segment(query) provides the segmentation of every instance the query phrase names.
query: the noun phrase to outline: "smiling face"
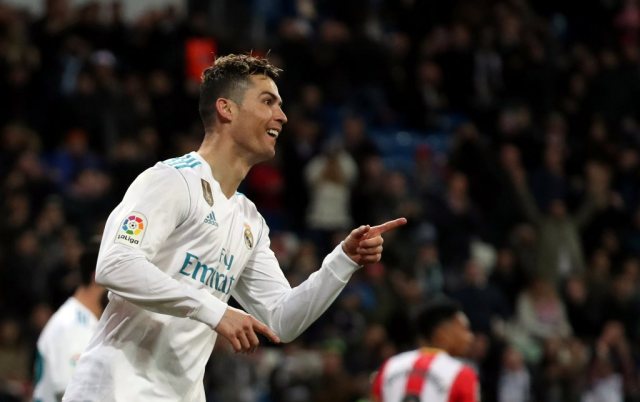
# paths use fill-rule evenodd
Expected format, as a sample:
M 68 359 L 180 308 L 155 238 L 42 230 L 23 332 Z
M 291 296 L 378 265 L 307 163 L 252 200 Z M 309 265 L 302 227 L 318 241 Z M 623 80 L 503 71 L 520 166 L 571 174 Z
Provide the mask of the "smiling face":
M 284 124 L 288 121 L 282 109 L 282 102 L 275 82 L 269 77 L 262 75 L 253 75 L 248 78 L 249 83 L 241 98 L 236 101 L 231 100 L 229 104 L 232 109 L 231 134 L 240 154 L 246 158 L 251 165 L 273 158 L 275 154 L 275 144 Z

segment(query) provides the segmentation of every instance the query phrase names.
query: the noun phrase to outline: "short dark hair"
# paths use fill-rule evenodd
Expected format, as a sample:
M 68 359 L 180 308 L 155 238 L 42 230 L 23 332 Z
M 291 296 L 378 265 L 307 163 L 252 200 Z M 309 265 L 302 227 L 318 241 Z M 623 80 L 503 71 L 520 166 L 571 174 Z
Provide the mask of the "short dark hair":
M 87 286 L 91 284 L 94 280 L 95 273 L 98 256 L 99 248 L 99 242 L 93 241 L 86 245 L 80 257 L 79 264 L 79 268 L 81 284 L 83 286 Z
M 443 298 L 429 303 L 421 310 L 417 317 L 416 324 L 416 328 L 419 336 L 423 337 L 427 340 L 431 339 L 439 327 L 453 318 L 462 311 L 460 304 L 450 299 L 445 299 Z
M 212 65 L 204 70 L 202 76 L 202 82 L 200 87 L 199 114 L 206 129 L 211 125 L 215 116 L 215 109 L 213 105 L 218 98 L 223 97 L 230 99 L 238 103 L 242 103 L 242 97 L 248 85 L 250 75 L 263 75 L 275 80 L 282 70 L 274 66 L 265 58 L 242 54 L 229 54 L 217 58 Z

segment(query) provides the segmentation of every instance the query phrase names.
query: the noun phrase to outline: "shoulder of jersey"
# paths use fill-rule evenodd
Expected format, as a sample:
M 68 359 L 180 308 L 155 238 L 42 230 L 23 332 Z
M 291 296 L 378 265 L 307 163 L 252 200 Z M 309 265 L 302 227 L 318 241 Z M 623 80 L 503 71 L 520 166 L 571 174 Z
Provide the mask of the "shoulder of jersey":
M 203 173 L 202 168 L 207 165 L 191 154 L 187 154 L 182 156 L 168 159 L 157 163 L 152 169 L 167 169 L 175 171 L 180 176 L 183 178 L 189 187 L 195 186 L 199 187 L 200 178 L 202 177 Z
M 459 358 L 455 357 L 454 357 L 443 351 L 434 351 L 433 354 L 438 356 L 438 359 L 448 362 L 448 364 L 451 364 L 457 367 L 458 367 L 462 368 L 466 366 L 465 362 Z
M 165 165 L 184 172 L 198 170 L 203 166 L 202 162 L 196 157 L 189 153 L 179 157 L 172 158 L 159 162 Z
M 66 302 L 50 318 L 45 328 L 47 332 L 59 333 L 61 331 L 66 331 L 70 329 L 74 329 L 78 326 L 88 325 L 89 319 L 86 315 L 86 313 L 79 309 L 73 303 Z
M 386 360 L 385 365 L 388 365 L 389 363 L 394 364 L 405 359 L 417 358 L 420 354 L 421 353 L 417 350 L 407 350 L 409 351 L 404 351 L 397 354 L 393 356 Z
M 164 165 L 179 171 L 185 178 L 190 177 L 201 179 L 202 177 L 202 167 L 206 166 L 198 159 L 191 154 L 187 154 L 182 156 L 168 159 L 159 163 L 158 165 Z M 240 192 L 236 192 L 235 196 L 237 201 L 243 208 L 245 212 L 249 214 L 252 213 L 259 214 L 255 205 L 247 196 Z
M 240 192 L 236 192 L 235 195 L 237 201 L 241 204 L 251 208 L 256 209 L 255 205 L 245 194 Z
M 247 196 L 240 192 L 236 192 L 235 197 L 238 204 L 242 207 L 243 211 L 246 216 L 253 216 L 257 218 L 262 219 L 262 215 L 261 215 L 253 201 L 248 198 Z

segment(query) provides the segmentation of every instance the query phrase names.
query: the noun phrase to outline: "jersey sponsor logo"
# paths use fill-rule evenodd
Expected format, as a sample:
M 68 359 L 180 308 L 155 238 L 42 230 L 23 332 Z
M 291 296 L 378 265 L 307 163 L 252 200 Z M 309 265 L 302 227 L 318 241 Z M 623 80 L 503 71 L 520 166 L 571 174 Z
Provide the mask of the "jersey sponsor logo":
M 118 243 L 130 246 L 139 247 L 147 227 L 147 219 L 142 213 L 136 212 L 131 212 L 123 221 L 117 232 L 115 242 Z
M 229 294 L 233 284 L 236 279 L 234 275 L 230 275 L 229 272 L 233 263 L 234 255 L 230 254 L 223 248 L 217 261 L 213 263 L 205 263 L 195 254 L 187 252 L 182 266 L 179 273 L 198 281 L 209 287 L 226 294 Z
M 217 221 L 216 218 L 214 211 L 211 211 L 204 220 L 204 223 L 212 225 L 216 227 L 218 227 L 219 226 Z
M 244 226 L 244 239 L 246 247 L 251 250 L 253 247 L 253 235 L 251 229 L 249 225 L 245 223 Z
M 203 192 L 203 196 L 206 202 L 211 206 L 213 206 L 214 202 L 211 187 L 208 181 L 201 179 L 201 183 Z

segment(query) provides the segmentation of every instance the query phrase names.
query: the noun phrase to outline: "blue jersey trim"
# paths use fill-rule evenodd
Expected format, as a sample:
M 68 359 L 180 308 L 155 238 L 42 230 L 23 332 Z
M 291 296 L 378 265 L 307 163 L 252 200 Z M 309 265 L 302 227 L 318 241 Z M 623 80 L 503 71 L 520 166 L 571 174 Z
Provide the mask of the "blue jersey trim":
M 183 156 L 169 159 L 163 162 L 166 164 L 177 169 L 189 168 L 193 168 L 202 164 L 201 162 L 191 155 L 188 154 Z

